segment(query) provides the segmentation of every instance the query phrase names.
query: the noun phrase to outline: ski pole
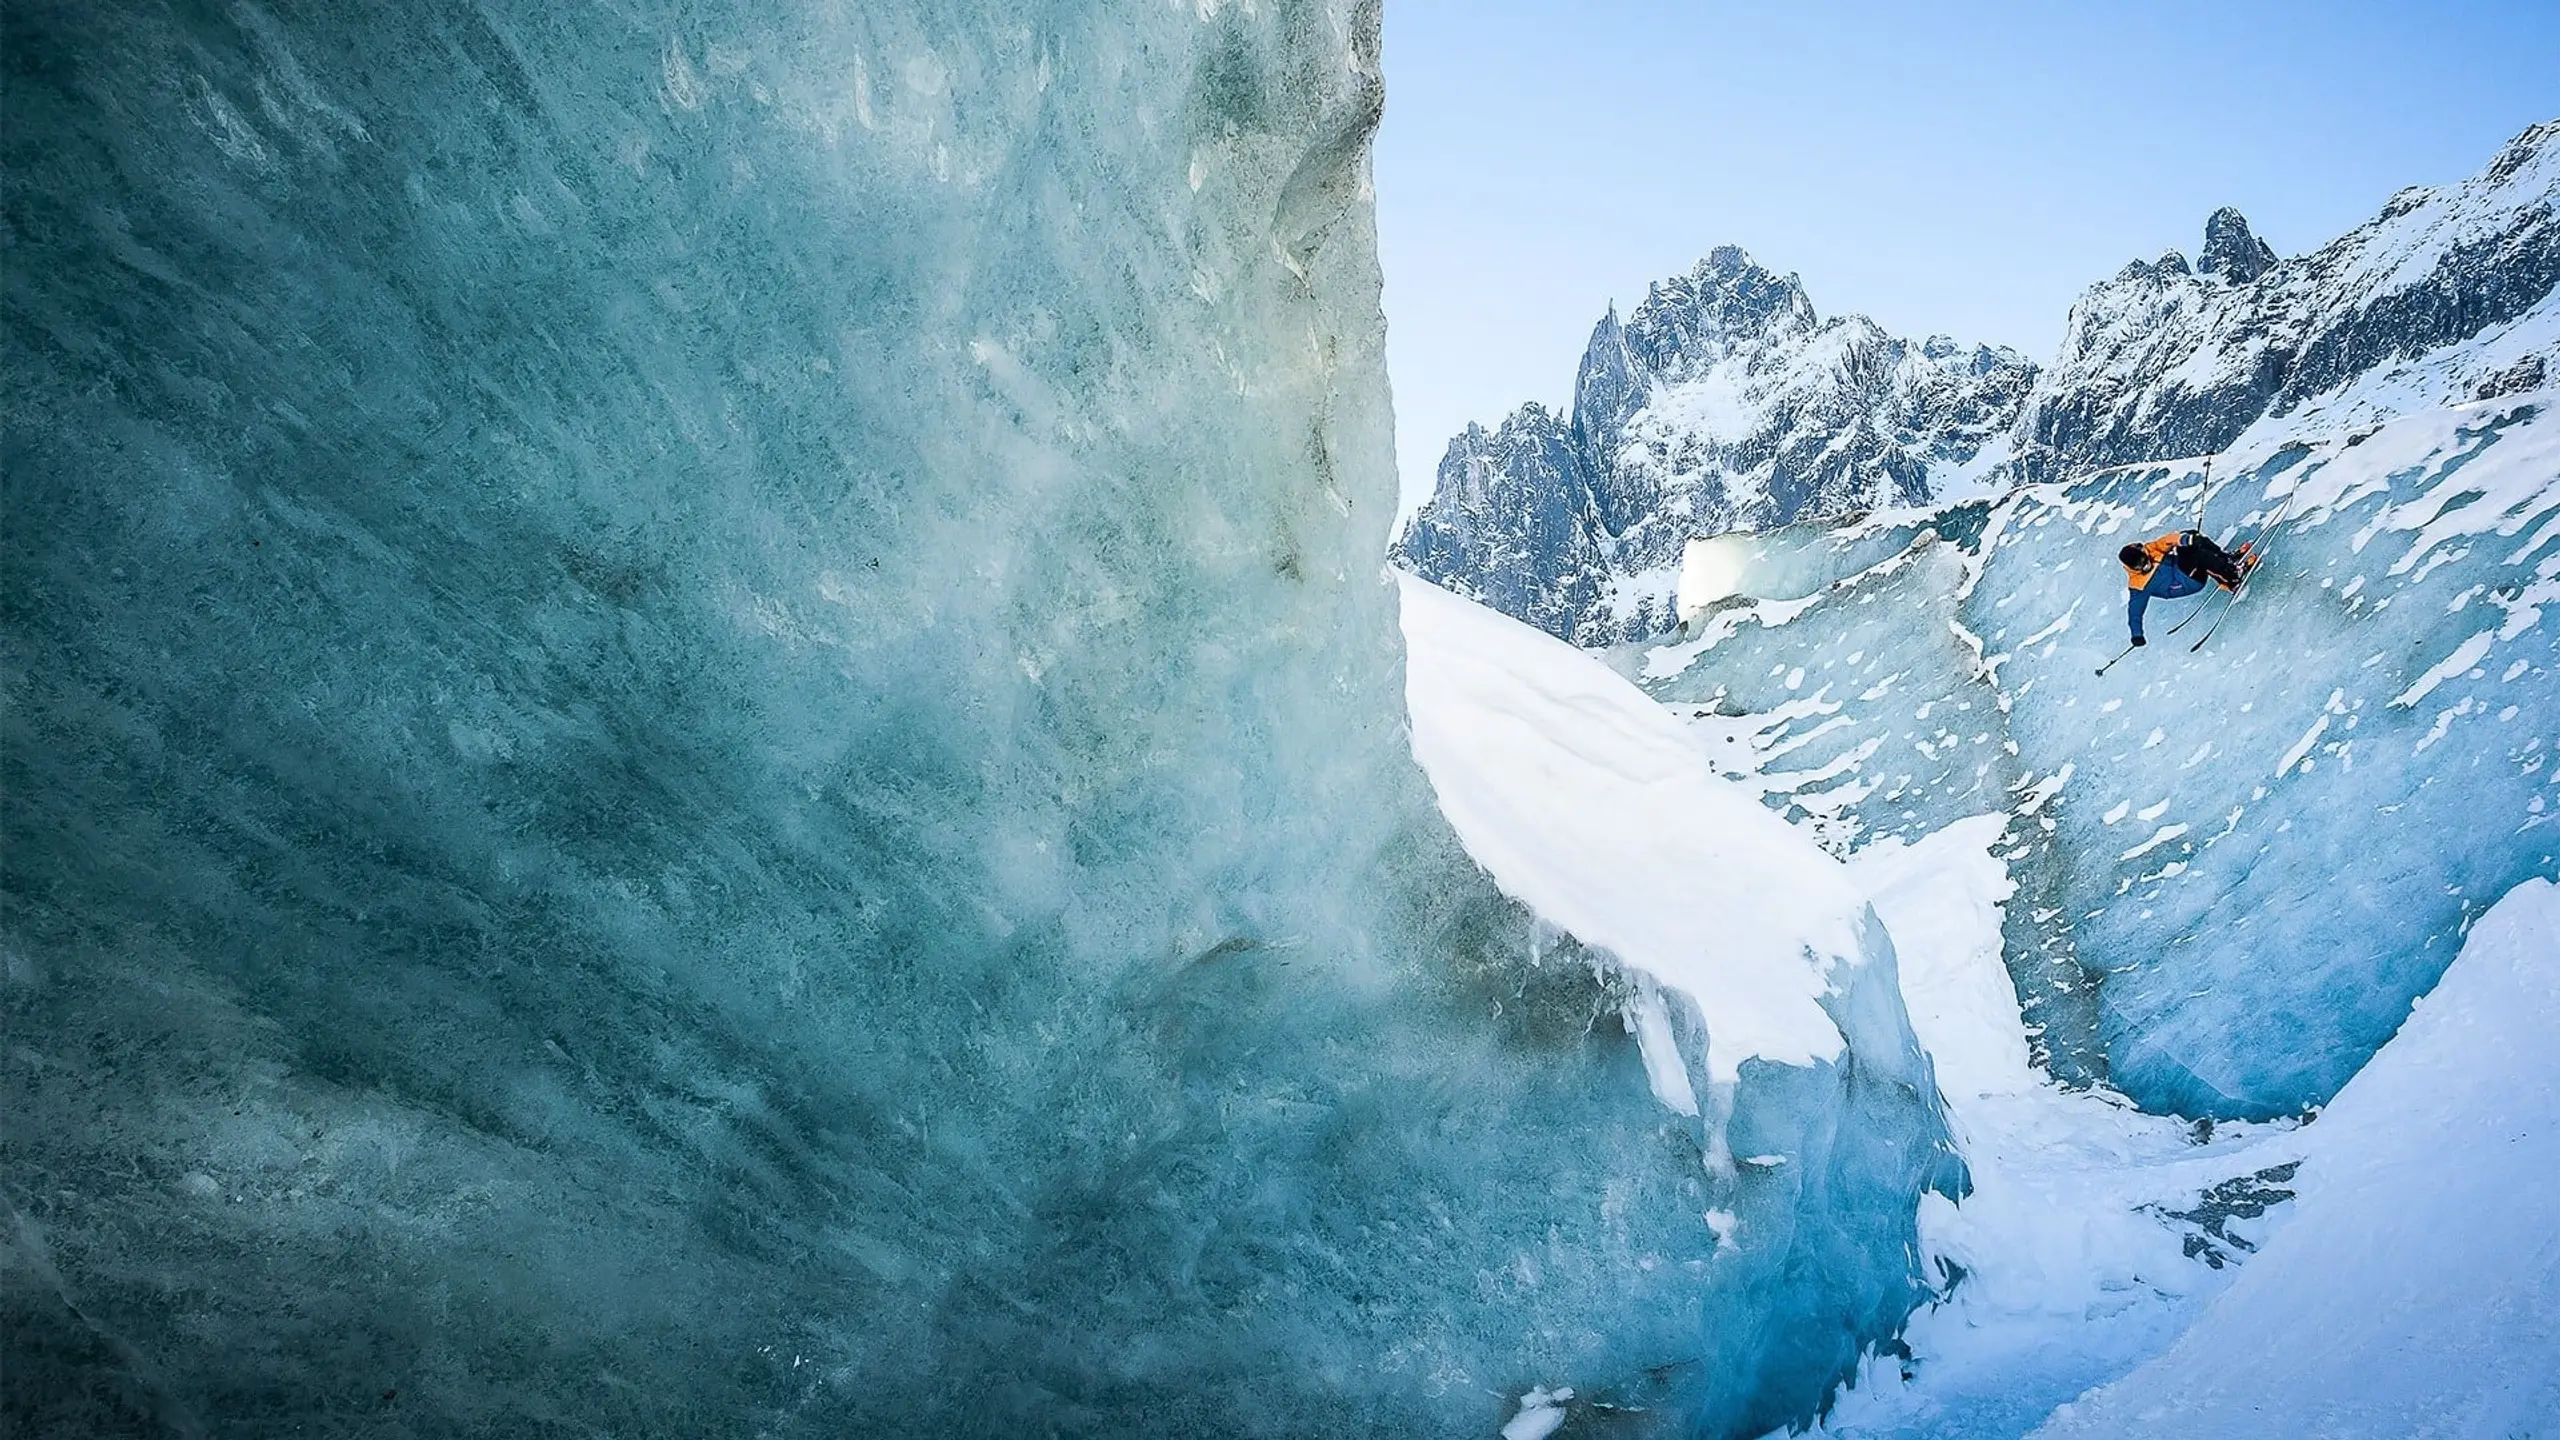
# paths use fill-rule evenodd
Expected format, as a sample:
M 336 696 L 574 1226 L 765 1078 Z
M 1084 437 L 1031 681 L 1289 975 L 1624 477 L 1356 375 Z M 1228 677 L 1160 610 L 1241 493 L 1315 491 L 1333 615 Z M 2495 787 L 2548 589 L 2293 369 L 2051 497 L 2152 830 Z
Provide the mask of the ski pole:
M 2095 674 L 2102 677 L 2110 669 L 2124 658 L 2132 653 L 2139 646 L 2130 644 L 2114 657 L 2096 669 Z

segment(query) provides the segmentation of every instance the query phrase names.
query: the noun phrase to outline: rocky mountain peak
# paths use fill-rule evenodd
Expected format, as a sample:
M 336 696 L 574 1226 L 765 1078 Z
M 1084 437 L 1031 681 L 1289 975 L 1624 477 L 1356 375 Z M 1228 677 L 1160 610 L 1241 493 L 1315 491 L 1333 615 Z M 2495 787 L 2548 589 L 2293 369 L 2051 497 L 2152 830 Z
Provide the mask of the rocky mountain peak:
M 1581 644 L 1608 644 L 1666 626 L 1681 548 L 1691 536 L 1817 519 L 2227 448 L 2258 423 L 2329 405 L 2344 419 L 2543 388 L 2560 358 L 2560 121 L 2528 128 L 2471 180 L 2401 191 L 2369 222 L 2319 248 L 2282 261 L 2233 208 L 2211 214 L 2194 264 L 2176 250 L 2133 262 L 2073 304 L 2056 358 L 2043 368 L 2006 349 L 1896 338 L 1861 316 L 1819 317 L 1796 277 L 1766 269 L 1737 246 L 1717 247 L 1688 272 L 1657 283 L 1624 319 L 1613 307 L 1590 334 L 1569 417 L 1526 406 L 1495 435 L 1453 447 L 1434 498 L 1415 517 L 1395 553 L 1414 572 Z
M 2493 183 L 2502 183 L 2511 178 L 2560 140 L 2560 119 L 2533 124 L 2504 146 L 2487 168 L 2486 175 Z
M 2244 217 L 2234 208 L 2226 206 L 2214 211 L 2206 222 L 2204 245 L 2195 267 L 2200 274 L 2219 275 L 2236 284 L 2249 284 L 2275 265 L 2277 258 L 2271 247 L 2253 233 Z
M 1577 373 L 1572 416 L 1573 436 L 1586 455 L 1599 453 L 1618 433 L 1627 417 L 1644 404 L 1649 390 L 1648 379 L 1630 349 L 1613 302 L 1593 332 Z
M 1433 495 L 1397 540 L 1395 558 L 1419 575 L 1580 644 L 1604 644 L 1669 628 L 1681 550 L 1692 533 L 1923 502 L 1975 466 L 1974 459 L 2016 416 L 2037 369 L 2013 352 L 1935 336 L 1922 343 L 1897 338 L 1863 315 L 1819 316 L 1797 277 L 1762 267 L 1739 247 L 1721 246 L 1687 272 L 1656 283 L 1624 319 L 1613 304 L 1592 329 L 1576 378 L 1570 421 L 1535 402 L 1519 407 L 1492 435 L 1472 426 L 1448 448 Z
M 2192 275 L 2194 271 L 2181 251 L 2171 247 L 2153 261 L 2136 260 L 2129 262 L 2114 278 L 2114 283 L 2146 282 L 2156 284 L 2169 282 L 2175 277 Z
M 1657 374 L 1676 375 L 1727 354 L 1735 344 L 1773 339 L 1814 330 L 1820 321 L 1797 276 L 1781 275 L 1758 264 L 1738 246 L 1717 246 L 1687 274 L 1652 284 L 1625 329 L 1632 353 Z

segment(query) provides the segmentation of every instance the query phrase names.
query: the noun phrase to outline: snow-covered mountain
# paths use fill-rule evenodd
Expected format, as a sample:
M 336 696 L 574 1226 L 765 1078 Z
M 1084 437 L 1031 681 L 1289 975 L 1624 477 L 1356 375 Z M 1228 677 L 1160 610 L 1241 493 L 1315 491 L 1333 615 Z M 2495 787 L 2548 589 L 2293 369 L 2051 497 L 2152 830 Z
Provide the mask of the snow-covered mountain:
M 2373 418 L 2539 387 L 2559 359 L 2548 325 L 2526 323 L 2550 307 L 2560 262 L 2560 120 L 2531 127 L 2502 150 L 2479 175 L 2453 186 L 2403 189 L 2373 220 L 2306 256 L 2279 260 L 2234 209 L 2215 211 L 2195 265 L 2176 252 L 2132 265 L 2085 293 L 2071 311 L 2062 348 L 2040 379 L 2015 430 L 2016 476 L 2041 482 L 2111 465 L 2222 451 L 2255 421 L 2357 392 Z
M 1657 633 L 1672 622 L 1670 595 L 1682 546 L 1690 535 L 1929 500 L 1950 493 L 2006 454 L 2004 435 L 2026 397 L 2036 368 L 2011 350 L 1895 338 L 1862 314 L 1821 318 L 1795 276 L 1773 273 L 1735 247 L 1719 247 L 1688 274 L 1656 285 L 1623 324 L 1613 309 L 1596 326 L 1580 365 L 1571 415 L 1527 403 L 1490 432 L 1473 425 L 1450 443 L 1434 494 L 1397 540 L 1397 558 L 1419 575 L 1585 645 Z
M 1626 324 L 1604 317 L 1585 353 L 1569 418 L 1528 404 L 1490 433 L 1474 425 L 1451 442 L 1433 495 L 1396 541 L 1395 558 L 1420 575 L 1580 644 L 1602 644 L 1668 629 L 1677 552 L 1687 537 L 1939 500 L 2123 464 L 2220 451 L 2260 418 L 2326 406 L 2365 421 L 2538 386 L 2560 370 L 2552 297 L 2560 278 L 2560 121 L 2528 128 L 2474 177 L 2452 186 L 2403 190 L 2374 220 L 2308 255 L 2283 260 L 2229 207 L 2211 215 L 2195 263 L 2174 250 L 2094 286 L 2073 306 L 2061 351 L 2041 369 L 2005 349 L 1897 340 L 1860 315 L 1820 320 L 1794 276 L 1778 276 L 1729 246 L 1651 293 Z

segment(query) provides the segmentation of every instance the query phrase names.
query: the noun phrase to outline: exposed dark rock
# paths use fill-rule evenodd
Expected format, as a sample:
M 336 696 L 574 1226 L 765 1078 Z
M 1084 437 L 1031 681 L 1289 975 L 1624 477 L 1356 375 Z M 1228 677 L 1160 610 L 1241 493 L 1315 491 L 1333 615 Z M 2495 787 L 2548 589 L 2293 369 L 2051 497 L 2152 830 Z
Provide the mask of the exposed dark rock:
M 2548 367 L 2542 354 L 2531 354 L 2502 370 L 2481 380 L 2474 390 L 2474 398 L 2485 399 L 2542 388 L 2547 383 Z
M 2234 208 L 2224 207 L 2215 211 L 2206 221 L 2205 242 L 2196 267 L 2198 273 L 2219 275 L 2234 283 L 2245 284 L 2255 280 L 2278 262 L 2274 250 L 2252 232 L 2244 217 Z

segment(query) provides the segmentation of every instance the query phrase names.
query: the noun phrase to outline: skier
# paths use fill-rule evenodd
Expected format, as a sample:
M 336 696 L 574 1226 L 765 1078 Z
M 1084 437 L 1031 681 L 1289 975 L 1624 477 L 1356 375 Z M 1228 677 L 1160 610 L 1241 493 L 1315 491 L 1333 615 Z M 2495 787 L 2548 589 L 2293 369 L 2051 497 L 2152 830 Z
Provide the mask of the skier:
M 2119 559 L 2125 568 L 2129 590 L 2127 611 L 2133 647 L 2144 646 L 2143 615 L 2151 598 L 2180 598 L 2200 592 L 2208 580 L 2236 592 L 2254 562 L 2249 544 L 2243 544 L 2236 555 L 2223 550 L 2214 540 L 2193 529 L 2169 533 L 2148 542 L 2128 544 L 2119 551 Z

